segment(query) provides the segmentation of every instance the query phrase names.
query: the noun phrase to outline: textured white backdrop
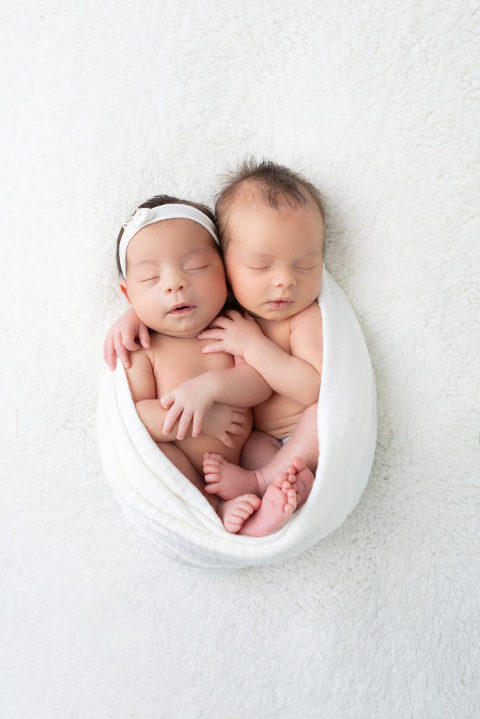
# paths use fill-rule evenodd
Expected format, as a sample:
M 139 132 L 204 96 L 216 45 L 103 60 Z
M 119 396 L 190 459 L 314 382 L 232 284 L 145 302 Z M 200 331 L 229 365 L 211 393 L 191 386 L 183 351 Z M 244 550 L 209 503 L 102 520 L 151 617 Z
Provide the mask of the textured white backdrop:
M 2 602 L 0 715 L 6 719 L 178 719 L 291 719 L 478 718 L 480 431 L 479 405 L 480 145 L 479 76 L 480 6 L 475 2 L 365 0 L 188 1 L 9 2 L 1 9 L 2 139 L 2 340 L 1 449 Z M 167 563 L 126 522 L 101 474 L 94 428 L 95 397 L 103 371 L 101 346 L 105 330 L 124 307 L 116 288 L 114 246 L 117 229 L 137 204 L 153 193 L 168 192 L 210 202 L 222 172 L 250 154 L 283 162 L 307 174 L 325 193 L 328 215 L 327 267 L 347 293 L 364 329 L 377 377 L 379 400 L 379 439 L 373 473 L 360 505 L 340 529 L 293 562 L 226 575 L 204 574 Z

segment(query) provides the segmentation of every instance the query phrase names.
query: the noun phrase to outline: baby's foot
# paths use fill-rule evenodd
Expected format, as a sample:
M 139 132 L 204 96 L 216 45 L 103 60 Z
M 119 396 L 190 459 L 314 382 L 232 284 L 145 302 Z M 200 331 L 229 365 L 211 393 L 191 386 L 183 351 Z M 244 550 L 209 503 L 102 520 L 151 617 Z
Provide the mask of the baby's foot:
M 246 520 L 257 510 L 261 503 L 260 498 L 253 494 L 245 494 L 234 499 L 225 502 L 220 501 L 217 510 L 225 528 L 228 532 L 235 533 L 239 531 Z
M 296 491 L 297 501 L 297 509 L 304 504 L 310 493 L 315 477 L 302 458 L 298 457 L 295 457 L 287 469 L 288 479 L 294 487 Z
M 295 490 L 287 479 L 287 473 L 280 473 L 268 487 L 262 499 L 260 508 L 244 523 L 239 534 L 250 536 L 265 536 L 273 533 L 277 531 L 289 520 L 293 513 L 297 503 Z
M 260 494 L 258 481 L 254 471 L 244 469 L 228 462 L 219 454 L 206 452 L 203 458 L 203 470 L 206 483 L 205 491 L 210 494 L 216 494 L 225 500 L 233 499 L 245 493 L 249 493 Z

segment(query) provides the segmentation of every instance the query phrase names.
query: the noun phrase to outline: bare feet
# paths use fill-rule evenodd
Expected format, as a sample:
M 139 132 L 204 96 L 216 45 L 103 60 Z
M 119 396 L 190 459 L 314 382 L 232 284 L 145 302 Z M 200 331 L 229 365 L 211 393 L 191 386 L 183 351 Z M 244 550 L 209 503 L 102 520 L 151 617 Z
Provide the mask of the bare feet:
M 296 490 L 297 504 L 297 509 L 304 504 L 309 495 L 315 478 L 312 472 L 306 465 L 305 461 L 299 457 L 295 457 L 292 461 L 287 470 L 289 476 L 289 480 Z
M 239 532 L 246 520 L 259 508 L 261 501 L 259 497 L 253 494 L 245 494 L 229 501 L 219 502 L 217 509 L 219 515 L 223 522 L 225 528 L 228 532 L 235 533 Z
M 246 470 L 240 467 L 227 462 L 220 454 L 205 452 L 203 459 L 203 470 L 206 483 L 205 491 L 210 494 L 215 494 L 225 500 L 233 499 L 245 493 L 252 493 L 261 495 L 257 473 L 252 470 Z
M 261 501 L 261 505 L 258 510 L 247 519 L 243 525 L 239 533 L 243 535 L 260 537 L 271 534 L 279 530 L 290 518 L 297 507 L 296 492 L 289 480 L 294 478 L 294 475 L 288 475 L 285 473 L 280 473 L 268 487 Z

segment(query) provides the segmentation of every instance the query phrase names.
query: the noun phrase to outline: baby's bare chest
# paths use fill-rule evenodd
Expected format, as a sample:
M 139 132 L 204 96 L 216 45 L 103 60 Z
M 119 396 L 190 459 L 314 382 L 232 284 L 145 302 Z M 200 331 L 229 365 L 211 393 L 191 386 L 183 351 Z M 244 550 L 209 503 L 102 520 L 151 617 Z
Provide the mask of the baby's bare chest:
M 201 348 L 207 344 L 208 340 L 189 340 L 174 338 L 163 339 L 152 344 L 150 355 L 153 362 L 157 396 L 169 391 L 183 382 L 211 370 L 229 369 L 234 366 L 233 357 L 226 353 L 203 354 Z

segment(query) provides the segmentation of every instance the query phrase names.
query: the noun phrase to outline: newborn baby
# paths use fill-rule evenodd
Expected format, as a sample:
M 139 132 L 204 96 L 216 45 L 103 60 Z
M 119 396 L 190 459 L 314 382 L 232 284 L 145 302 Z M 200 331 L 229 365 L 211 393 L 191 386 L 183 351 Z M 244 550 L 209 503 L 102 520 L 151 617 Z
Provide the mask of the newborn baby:
M 179 470 L 196 486 L 218 513 L 227 531 L 260 536 L 277 531 L 290 517 L 296 507 L 296 493 L 286 473 L 278 473 L 261 500 L 256 494 L 248 492 L 227 500 L 206 492 L 201 476 L 204 457 L 209 452 L 217 453 L 236 466 L 252 424 L 251 413 L 245 409 L 267 399 L 272 394 L 269 386 L 255 370 L 244 363 L 235 366 L 232 355 L 222 351 L 208 354 L 201 351 L 206 342 L 197 338 L 223 308 L 227 294 L 224 269 L 217 245 L 216 231 L 208 208 L 162 195 L 142 204 L 121 230 L 117 244 L 117 262 L 123 275 L 119 286 L 138 317 L 151 331 L 150 347 L 134 353 L 127 374 L 133 400 L 140 418 L 159 447 Z M 169 418 L 170 428 L 164 427 L 168 411 L 159 399 L 187 381 L 195 412 L 184 409 L 179 419 Z M 257 521 L 249 527 L 247 520 L 254 514 Z M 186 435 L 192 424 L 191 436 Z M 203 391 L 208 383 L 209 392 Z

